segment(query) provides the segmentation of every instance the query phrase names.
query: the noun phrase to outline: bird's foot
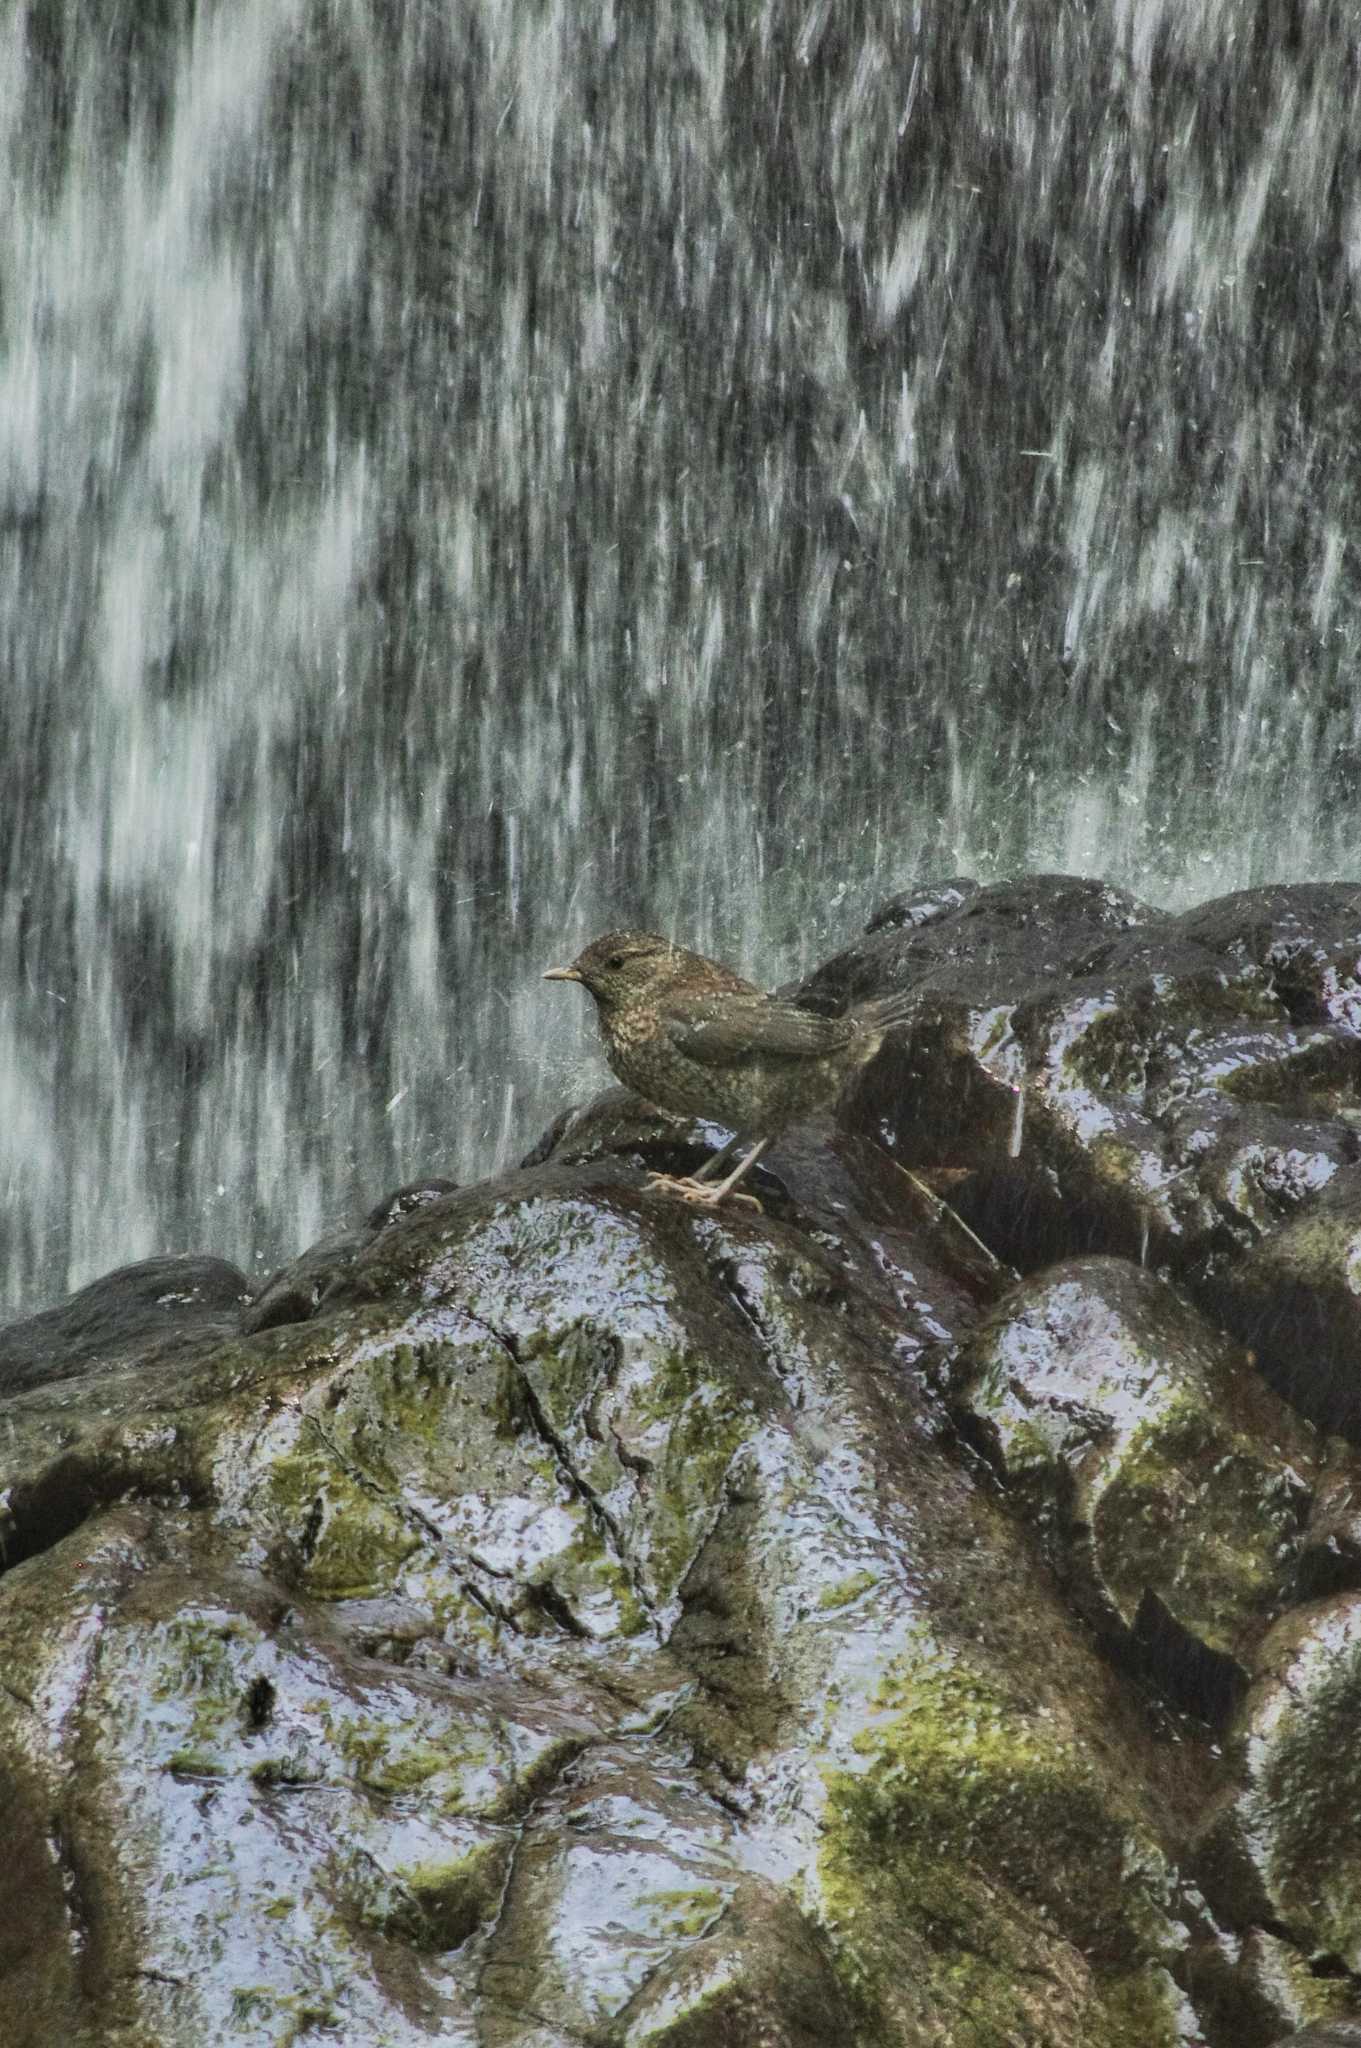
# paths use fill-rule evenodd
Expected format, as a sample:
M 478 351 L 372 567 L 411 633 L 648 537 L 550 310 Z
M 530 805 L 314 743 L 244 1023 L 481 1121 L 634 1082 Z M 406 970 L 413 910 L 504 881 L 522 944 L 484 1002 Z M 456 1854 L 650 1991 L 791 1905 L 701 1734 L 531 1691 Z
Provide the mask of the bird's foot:
M 678 1177 L 655 1172 L 648 1175 L 649 1190 L 672 1193 L 697 1206 L 714 1209 L 724 1200 L 749 1205 L 758 1213 L 764 1213 L 761 1202 L 754 1196 L 732 1189 L 725 1189 L 722 1184 L 707 1183 L 691 1176 Z

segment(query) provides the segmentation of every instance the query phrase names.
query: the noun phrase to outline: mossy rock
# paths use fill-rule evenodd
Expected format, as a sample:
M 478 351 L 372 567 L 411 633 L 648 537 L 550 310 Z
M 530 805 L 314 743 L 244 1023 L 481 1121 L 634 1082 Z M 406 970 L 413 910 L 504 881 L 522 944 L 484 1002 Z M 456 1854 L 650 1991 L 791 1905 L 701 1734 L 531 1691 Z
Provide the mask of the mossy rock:
M 1361 1759 L 1354 1736 L 1361 1712 L 1361 1597 L 1350 1593 L 1295 1610 L 1280 1620 L 1262 1647 L 1256 1680 L 1233 1730 L 1231 1752 L 1240 1782 L 1222 1798 L 1202 1833 L 1199 1872 L 1208 1894 L 1227 1916 L 1239 1922 L 1246 1913 L 1276 1926 L 1306 1953 L 1357 1974 L 1361 1967 Z
M 1214 1711 L 1227 1711 L 1265 1628 L 1287 1600 L 1326 1446 L 1259 1381 L 1246 1358 L 1160 1278 L 1123 1261 L 1088 1259 L 1064 1263 L 1024 1282 L 992 1312 L 951 1368 L 949 1393 L 1019 1506 L 1038 1526 L 1058 1567 L 1097 1626 L 1141 1639 L 1172 1689 L 1211 1684 L 1210 1667 L 1193 1650 L 1233 1663 L 1239 1676 L 1214 1688 Z

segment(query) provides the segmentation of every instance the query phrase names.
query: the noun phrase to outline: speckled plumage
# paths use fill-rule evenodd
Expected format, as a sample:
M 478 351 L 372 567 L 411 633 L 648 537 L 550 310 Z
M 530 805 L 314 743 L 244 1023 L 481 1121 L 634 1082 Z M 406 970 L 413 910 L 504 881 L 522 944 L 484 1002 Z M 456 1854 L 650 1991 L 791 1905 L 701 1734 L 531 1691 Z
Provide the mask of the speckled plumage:
M 623 1083 L 662 1110 L 720 1121 L 760 1149 L 785 1127 L 834 1100 L 854 1071 L 875 1055 L 889 1026 L 903 1015 L 903 998 L 894 997 L 862 1006 L 838 1018 L 822 1017 L 764 992 L 724 966 L 649 932 L 612 932 L 592 942 L 568 969 L 552 970 L 548 978 L 577 980 L 593 995 L 608 1064 Z M 695 1198 L 709 1199 L 729 1191 L 754 1160 L 753 1153 L 723 1187 Z M 694 1194 L 695 1182 L 670 1183 Z

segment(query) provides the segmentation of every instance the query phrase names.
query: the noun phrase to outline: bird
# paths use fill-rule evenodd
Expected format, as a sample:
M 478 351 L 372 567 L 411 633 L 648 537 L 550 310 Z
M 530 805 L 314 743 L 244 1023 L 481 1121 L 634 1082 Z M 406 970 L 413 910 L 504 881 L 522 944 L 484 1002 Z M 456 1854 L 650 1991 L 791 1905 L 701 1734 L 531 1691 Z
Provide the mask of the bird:
M 653 932 L 610 931 L 590 943 L 569 966 L 549 968 L 543 979 L 579 983 L 593 997 L 607 1063 L 624 1084 L 663 1112 L 712 1118 L 735 1132 L 729 1143 L 693 1176 L 651 1175 L 651 1183 L 711 1209 L 727 1198 L 761 1205 L 753 1196 L 734 1192 L 781 1130 L 837 1098 L 852 1073 L 875 1056 L 888 1029 L 906 1016 L 909 999 L 903 992 L 859 1005 L 838 1017 L 822 1016 L 766 992 L 727 967 Z M 751 1147 L 726 1179 L 712 1180 L 746 1141 Z

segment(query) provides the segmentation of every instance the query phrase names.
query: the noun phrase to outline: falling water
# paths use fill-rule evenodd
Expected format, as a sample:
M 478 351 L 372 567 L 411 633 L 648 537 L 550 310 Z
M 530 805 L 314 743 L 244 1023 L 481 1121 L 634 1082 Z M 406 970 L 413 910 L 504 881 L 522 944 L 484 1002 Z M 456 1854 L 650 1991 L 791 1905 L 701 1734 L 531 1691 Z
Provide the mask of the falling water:
M 151 1249 L 205 1248 L 260 1268 L 418 1171 L 474 1175 L 512 1157 L 592 1071 L 581 1010 L 537 973 L 594 928 L 639 916 L 780 978 L 842 938 L 876 897 L 926 872 L 1097 871 L 1161 900 L 1358 868 L 1356 274 L 1361 265 L 1361 69 L 1353 9 L 1322 0 L 1097 0 L 1086 8 L 889 0 L 722 9 L 690 0 L 637 9 L 491 0 L 16 0 L 0 28 L 0 127 L 9 215 L 0 245 L 0 1236 L 6 1302 L 37 1301 Z

